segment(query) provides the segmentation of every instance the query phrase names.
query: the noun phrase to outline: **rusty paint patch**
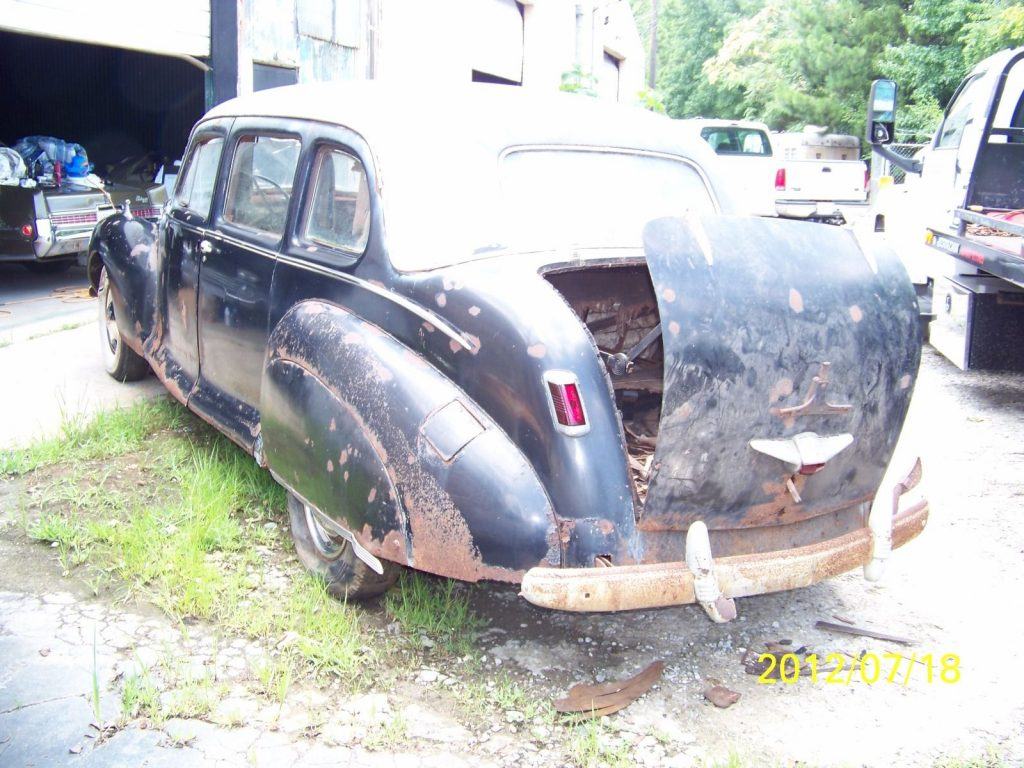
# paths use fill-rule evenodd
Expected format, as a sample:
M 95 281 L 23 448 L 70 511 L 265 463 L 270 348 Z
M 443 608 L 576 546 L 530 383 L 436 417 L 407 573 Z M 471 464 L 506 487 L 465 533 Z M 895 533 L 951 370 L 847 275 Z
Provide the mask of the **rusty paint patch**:
M 789 292 L 789 305 L 792 310 L 797 313 L 802 313 L 804 310 L 804 304 L 802 296 L 795 288 L 791 288 Z
M 372 503 L 376 499 L 377 493 L 377 488 L 373 487 L 370 491 L 367 498 L 367 503 Z
M 438 306 L 442 308 L 446 306 L 447 301 L 447 297 L 444 292 L 440 292 L 435 295 L 435 300 Z
M 863 318 L 863 313 L 861 309 L 857 305 L 853 305 L 849 307 L 849 312 L 850 316 L 854 323 L 860 323 Z
M 669 322 L 668 329 L 674 336 L 679 334 L 681 329 L 679 323 L 673 320 Z
M 350 474 L 348 470 L 345 470 L 343 474 L 343 479 L 346 483 L 349 480 Z
M 343 449 L 339 455 L 339 466 L 347 463 L 349 457 L 349 453 L 347 449 Z
M 436 328 L 432 324 L 425 320 L 422 324 L 423 329 L 427 332 L 431 333 L 435 332 Z
M 910 386 L 911 382 L 911 378 L 910 374 L 904 374 L 899 381 L 899 385 L 901 389 L 906 389 Z
M 453 339 L 449 340 L 449 348 L 453 354 L 458 353 L 462 349 L 463 349 L 462 345 Z
M 474 305 L 467 310 L 469 315 L 475 317 L 479 315 L 482 309 L 478 306 Z
M 332 417 L 332 418 L 329 424 L 329 431 L 333 432 L 336 431 L 336 419 Z
M 332 460 L 328 459 L 327 464 L 327 470 L 329 473 L 333 473 L 334 469 L 334 464 Z
M 792 394 L 794 385 L 792 380 L 788 378 L 782 378 L 771 388 L 769 395 L 769 403 L 775 403 L 780 401 Z
M 539 359 L 543 359 L 546 355 L 546 346 L 542 343 L 538 343 L 528 347 L 527 351 L 530 356 Z
M 670 303 L 674 302 L 677 296 L 677 295 L 674 289 L 668 287 L 662 290 L 662 296 L 666 302 Z
M 607 519 L 599 519 L 596 524 L 598 531 L 604 535 L 611 535 L 615 529 L 615 524 L 611 521 Z

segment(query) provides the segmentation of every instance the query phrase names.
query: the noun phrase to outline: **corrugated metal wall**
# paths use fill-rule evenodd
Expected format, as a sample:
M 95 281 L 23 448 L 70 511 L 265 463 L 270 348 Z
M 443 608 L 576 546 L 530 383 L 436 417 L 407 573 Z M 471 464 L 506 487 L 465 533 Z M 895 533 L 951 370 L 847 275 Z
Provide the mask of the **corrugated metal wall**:
M 204 73 L 195 66 L 176 58 L 0 31 L 0 100 L 0 141 L 11 144 L 23 135 L 41 134 L 52 135 L 83 144 L 95 164 L 114 162 L 128 155 L 153 150 L 172 158 L 180 157 L 192 126 L 204 110 Z

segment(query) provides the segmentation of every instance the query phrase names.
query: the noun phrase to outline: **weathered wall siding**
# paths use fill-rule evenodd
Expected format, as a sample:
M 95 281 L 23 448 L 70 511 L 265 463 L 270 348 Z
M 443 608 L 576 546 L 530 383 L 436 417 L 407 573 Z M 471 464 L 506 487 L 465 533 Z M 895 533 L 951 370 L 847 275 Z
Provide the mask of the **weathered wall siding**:
M 127 5 L 121 0 L 0 0 L 0 28 L 9 31 L 112 46 L 154 53 L 185 54 L 195 56 L 208 56 L 210 52 L 210 0 L 176 0 L 172 4 L 162 0 L 137 0 Z
M 364 75 L 358 69 L 359 57 L 356 45 L 366 39 L 363 8 L 363 0 L 240 0 L 243 9 L 240 15 L 239 93 L 250 93 L 252 89 L 252 63 L 260 63 L 298 68 L 299 82 L 304 83 L 356 78 Z M 342 45 L 341 41 L 351 41 L 353 45 Z
M 356 67 L 356 50 L 307 37 L 300 37 L 299 46 L 299 83 L 352 79 L 357 78 Z

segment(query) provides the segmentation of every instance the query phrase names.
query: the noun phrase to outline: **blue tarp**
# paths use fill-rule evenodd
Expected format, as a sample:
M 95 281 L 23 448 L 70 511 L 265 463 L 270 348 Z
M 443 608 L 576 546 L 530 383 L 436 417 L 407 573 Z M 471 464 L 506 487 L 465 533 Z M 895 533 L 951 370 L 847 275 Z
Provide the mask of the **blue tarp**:
M 36 163 L 40 164 L 38 170 L 39 175 L 52 175 L 55 162 L 62 162 L 65 177 L 83 177 L 88 175 L 92 169 L 85 149 L 79 144 L 65 141 L 54 137 L 40 136 L 28 136 L 19 140 L 14 147 L 24 160 L 30 175 L 36 173 Z

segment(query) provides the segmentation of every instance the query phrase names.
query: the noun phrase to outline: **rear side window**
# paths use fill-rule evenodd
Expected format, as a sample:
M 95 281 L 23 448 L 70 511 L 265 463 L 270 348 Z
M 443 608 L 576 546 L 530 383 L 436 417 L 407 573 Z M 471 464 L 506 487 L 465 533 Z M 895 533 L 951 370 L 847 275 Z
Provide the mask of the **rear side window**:
M 771 145 L 765 132 L 758 129 L 742 128 L 729 126 L 707 127 L 701 130 L 701 137 L 710 144 L 717 154 L 768 156 L 772 155 Z
M 979 100 L 987 93 L 983 88 L 984 78 L 980 76 L 975 76 L 964 84 L 955 99 L 949 107 L 945 118 L 938 134 L 936 144 L 937 148 L 955 148 L 959 147 L 965 128 L 972 121 Z
M 353 253 L 363 253 L 369 235 L 370 206 L 369 190 L 364 167 L 356 157 L 338 148 L 324 147 L 317 153 L 312 180 L 313 188 L 309 200 L 302 236 L 305 241 Z
M 293 187 L 294 178 L 301 142 L 295 138 L 260 135 L 248 135 L 239 140 L 232 161 L 223 213 L 225 221 L 263 233 L 279 237 L 283 234 Z
M 177 189 L 174 203 L 206 219 L 209 215 L 223 143 L 223 138 L 217 137 L 205 140 L 194 148 L 191 156 L 186 165 L 186 169 Z

